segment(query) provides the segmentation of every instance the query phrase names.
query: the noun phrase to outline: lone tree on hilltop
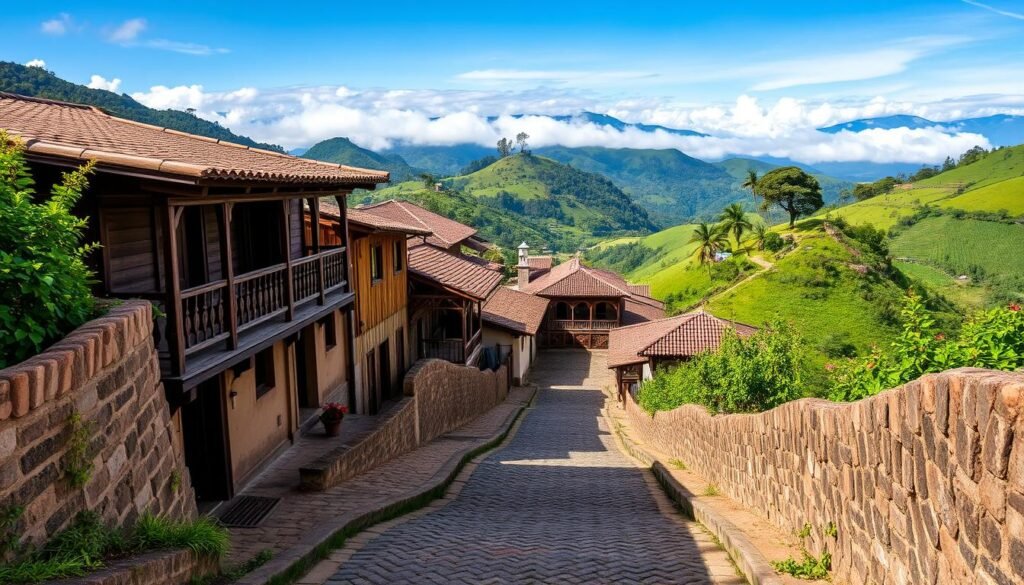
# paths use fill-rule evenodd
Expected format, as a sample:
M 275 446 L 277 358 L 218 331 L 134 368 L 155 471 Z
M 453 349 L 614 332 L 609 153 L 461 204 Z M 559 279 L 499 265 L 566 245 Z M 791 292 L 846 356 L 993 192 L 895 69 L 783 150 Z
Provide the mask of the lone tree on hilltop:
M 719 217 L 720 224 L 724 232 L 727 234 L 731 232 L 736 240 L 737 246 L 739 246 L 743 234 L 752 228 L 751 222 L 747 219 L 745 209 L 738 203 L 734 203 L 724 208 Z
M 823 207 L 824 203 L 819 183 L 815 178 L 797 167 L 792 166 L 775 169 L 765 174 L 757 183 L 757 191 L 763 199 L 762 208 L 766 209 L 772 205 L 777 205 L 788 213 L 790 219 L 789 226 L 793 227 L 798 217 L 808 215 Z
M 516 136 L 515 140 L 520 149 L 520 153 L 525 153 L 528 146 L 527 141 L 530 137 L 527 133 L 523 132 L 519 132 Z
M 689 242 L 699 244 L 695 253 L 697 256 L 699 263 L 708 267 L 708 273 L 710 278 L 711 270 L 710 265 L 714 260 L 715 254 L 728 245 L 728 237 L 727 233 L 720 225 L 714 224 L 710 224 L 702 222 L 696 226 L 690 238 Z
M 497 148 L 500 158 L 504 158 L 510 156 L 514 148 L 513 142 L 507 138 L 503 137 L 497 143 Z

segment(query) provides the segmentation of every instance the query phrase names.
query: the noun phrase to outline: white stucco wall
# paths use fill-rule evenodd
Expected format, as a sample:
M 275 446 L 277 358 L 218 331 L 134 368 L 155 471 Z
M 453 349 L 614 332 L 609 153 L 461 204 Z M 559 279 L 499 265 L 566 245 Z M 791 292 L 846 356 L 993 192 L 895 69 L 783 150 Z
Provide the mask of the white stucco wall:
M 536 344 L 533 336 L 514 336 L 505 330 L 489 327 L 485 324 L 483 328 L 483 335 L 482 342 L 485 347 L 497 345 L 512 346 L 513 359 L 512 368 L 512 376 L 521 383 L 525 380 L 536 353 Z

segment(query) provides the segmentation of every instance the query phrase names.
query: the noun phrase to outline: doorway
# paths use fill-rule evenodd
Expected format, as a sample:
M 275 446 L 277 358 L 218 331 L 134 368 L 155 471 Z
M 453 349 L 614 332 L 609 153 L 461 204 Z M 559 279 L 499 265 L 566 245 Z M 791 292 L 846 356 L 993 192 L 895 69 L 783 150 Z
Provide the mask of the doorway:
M 367 398 L 367 414 L 373 415 L 377 414 L 380 403 L 380 390 L 377 366 L 376 353 L 373 349 L 366 354 L 365 369 L 365 375 L 368 393 Z
M 218 501 L 230 499 L 233 495 L 233 482 L 229 455 L 223 391 L 220 375 L 201 383 L 191 392 L 195 398 L 181 407 L 181 417 L 186 464 L 188 468 L 197 501 Z
M 381 393 L 384 400 L 389 400 L 393 398 L 393 388 L 390 363 L 390 341 L 386 339 L 378 346 L 379 364 L 378 374 L 380 378 Z

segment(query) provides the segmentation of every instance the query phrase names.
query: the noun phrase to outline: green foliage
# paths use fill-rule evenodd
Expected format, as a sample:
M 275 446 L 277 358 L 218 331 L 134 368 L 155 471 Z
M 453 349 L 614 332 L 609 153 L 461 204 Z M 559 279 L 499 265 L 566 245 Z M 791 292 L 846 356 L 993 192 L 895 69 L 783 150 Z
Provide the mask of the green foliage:
M 65 471 L 71 486 L 77 488 L 83 487 L 88 482 L 92 475 L 93 467 L 92 461 L 88 454 L 89 442 L 93 430 L 91 423 L 83 420 L 80 413 L 76 411 L 70 415 L 68 422 L 69 437 L 65 459 Z
M 720 495 L 719 489 L 713 484 L 708 484 L 702 493 L 702 495 L 712 497 Z
M 199 554 L 219 557 L 226 552 L 228 544 L 228 532 L 206 516 L 194 522 L 176 522 L 148 515 L 142 516 L 134 527 L 124 531 L 106 527 L 95 512 L 80 512 L 66 529 L 60 532 L 39 550 L 19 553 L 17 557 L 0 566 L 0 584 L 35 583 L 69 577 L 77 577 L 102 567 L 111 559 L 166 548 L 190 548 Z
M 703 265 L 712 263 L 716 253 L 725 249 L 728 245 L 728 234 L 725 228 L 720 224 L 710 225 L 706 223 L 700 223 L 695 228 L 690 238 L 689 243 L 697 244 L 695 254 L 699 263 Z
M 301 156 L 304 158 L 330 162 L 363 168 L 388 171 L 391 175 L 391 182 L 396 183 L 414 178 L 418 173 L 399 156 L 395 155 L 385 156 L 359 146 L 353 143 L 347 138 L 339 137 L 318 142 L 311 147 Z
M 171 109 L 157 110 L 145 106 L 125 94 L 118 94 L 105 90 L 93 89 L 66 81 L 40 67 L 27 67 L 16 63 L 0 62 L 0 91 L 76 103 L 94 105 L 116 116 L 136 121 L 244 145 L 283 152 L 280 146 L 257 142 L 247 137 L 235 134 L 218 123 L 205 120 L 190 113 Z
M 763 200 L 763 208 L 767 209 L 773 205 L 777 205 L 787 212 L 790 218 L 790 227 L 792 228 L 797 217 L 809 215 L 824 206 L 820 184 L 817 179 L 797 167 L 782 167 L 769 172 L 758 180 L 756 192 Z
M 719 221 L 722 228 L 726 233 L 730 233 L 734 236 L 737 246 L 739 246 L 744 234 L 751 230 L 753 226 L 747 217 L 746 212 L 740 204 L 735 203 L 725 207 L 719 217 Z
M 790 325 L 777 321 L 747 338 L 742 338 L 732 331 L 725 334 L 717 351 L 703 353 L 668 370 L 660 370 L 639 388 L 639 404 L 647 411 L 669 410 L 687 403 L 702 405 L 715 413 L 757 412 L 769 409 L 803 395 L 802 365 L 804 352 L 802 342 Z
M 83 259 L 96 246 L 81 244 L 87 221 L 70 212 L 88 184 L 86 177 L 94 168 L 91 163 L 75 171 L 64 174 L 62 182 L 53 186 L 50 199 L 35 203 L 33 184 L 19 144 L 0 131 L 0 368 L 19 362 L 35 354 L 93 316 L 94 304 L 89 285 L 93 276 Z
M 831 568 L 831 554 L 827 551 L 823 552 L 821 556 L 816 558 L 805 550 L 803 553 L 803 560 L 798 560 L 791 557 L 781 561 L 772 561 L 771 564 L 778 571 L 802 579 L 812 580 L 825 579 L 829 579 Z
M 632 242 L 627 244 L 600 248 L 587 252 L 586 258 L 594 264 L 613 270 L 622 274 L 631 272 L 639 268 L 645 263 L 659 256 L 658 250 L 652 249 L 638 242 Z
M 770 231 L 765 234 L 764 238 L 763 249 L 773 252 L 778 252 L 786 247 L 787 243 L 779 233 L 772 231 Z
M 825 535 L 834 539 L 838 537 L 838 530 L 835 522 L 830 521 L 825 527 L 823 531 Z
M 812 531 L 812 527 L 810 523 L 805 523 L 801 529 L 797 531 L 796 535 L 801 538 L 806 538 L 810 536 Z
M 22 550 L 20 540 L 18 526 L 19 521 L 24 513 L 24 507 L 18 506 L 6 506 L 0 509 L 0 562 L 10 556 L 15 556 L 21 554 Z
M 900 385 L 926 374 L 959 367 L 978 367 L 1005 370 L 1014 370 L 1024 367 L 1024 313 L 1017 304 L 976 314 L 964 325 L 956 337 L 937 330 L 935 317 L 929 311 L 920 297 L 911 293 L 906 296 L 901 312 L 902 332 L 885 350 L 877 348 L 866 358 L 848 361 L 833 367 L 833 384 L 828 396 L 833 400 L 842 401 L 857 400 Z
M 687 470 L 687 465 L 683 461 L 677 458 L 673 458 L 668 460 L 669 465 L 673 468 L 679 470 Z
M 887 193 L 895 187 L 899 182 L 895 177 L 888 176 L 871 183 L 860 183 L 854 186 L 853 191 L 853 195 L 856 200 L 861 201 L 875 197 L 879 195 Z

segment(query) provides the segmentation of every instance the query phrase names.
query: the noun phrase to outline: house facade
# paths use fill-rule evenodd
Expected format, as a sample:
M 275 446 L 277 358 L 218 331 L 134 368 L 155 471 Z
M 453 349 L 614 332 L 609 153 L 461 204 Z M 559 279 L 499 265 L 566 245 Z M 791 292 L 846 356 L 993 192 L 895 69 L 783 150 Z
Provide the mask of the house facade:
M 518 289 L 524 293 L 545 298 L 550 301 L 538 335 L 539 347 L 580 347 L 590 349 L 608 349 L 610 331 L 617 327 L 664 317 L 664 304 L 650 297 L 648 287 L 628 284 L 621 276 L 613 272 L 585 266 L 577 254 L 566 262 L 550 268 L 536 279 L 531 278 L 532 268 L 527 249 L 520 246 Z
M 620 400 L 624 399 L 626 393 L 635 393 L 641 383 L 652 378 L 657 369 L 671 366 L 690 359 L 700 353 L 717 350 L 726 331 L 732 330 L 742 337 L 751 335 L 758 330 L 746 324 L 720 319 L 704 311 L 697 311 L 672 317 L 611 329 L 607 364 L 615 373 L 616 385 Z
M 0 94 L 0 126 L 26 143 L 25 153 L 40 193 L 61 179 L 60 173 L 94 159 L 98 165 L 75 212 L 90 219 L 86 238 L 101 245 L 91 259 L 97 277 L 96 296 L 148 299 L 158 310 L 154 336 L 161 363 L 161 377 L 197 495 L 202 500 L 227 500 L 295 437 L 303 418 L 327 400 L 350 400 L 355 388 L 352 383 L 353 341 L 350 333 L 355 297 L 350 281 L 346 233 L 326 242 L 318 230 L 303 230 L 304 206 L 314 208 L 319 197 L 333 197 L 342 211 L 347 193 L 388 181 L 387 173 L 306 160 L 115 118 L 93 107 Z
M 537 354 L 538 347 L 536 338 L 550 302 L 545 298 L 527 294 L 508 287 L 503 286 L 496 289 L 485 302 L 482 308 L 483 324 L 483 344 L 485 348 L 491 348 L 499 361 L 510 354 L 510 366 L 514 383 L 519 386 L 525 383 L 530 369 Z

